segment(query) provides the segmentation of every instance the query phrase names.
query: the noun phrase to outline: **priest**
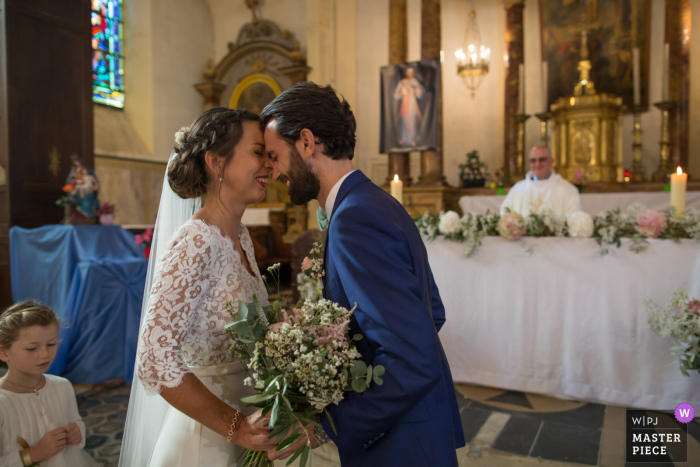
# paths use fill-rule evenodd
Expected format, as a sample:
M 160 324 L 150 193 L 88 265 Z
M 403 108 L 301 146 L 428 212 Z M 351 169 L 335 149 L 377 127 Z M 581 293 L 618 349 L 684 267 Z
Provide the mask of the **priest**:
M 526 178 L 516 183 L 510 190 L 502 204 L 500 210 L 502 216 L 508 209 L 526 216 L 532 213 L 540 213 L 546 209 L 552 209 L 556 215 L 565 215 L 581 210 L 580 195 L 578 189 L 571 183 L 552 170 L 553 160 L 547 148 L 543 147 L 535 147 L 530 151 L 529 162 L 530 171 L 526 174 Z

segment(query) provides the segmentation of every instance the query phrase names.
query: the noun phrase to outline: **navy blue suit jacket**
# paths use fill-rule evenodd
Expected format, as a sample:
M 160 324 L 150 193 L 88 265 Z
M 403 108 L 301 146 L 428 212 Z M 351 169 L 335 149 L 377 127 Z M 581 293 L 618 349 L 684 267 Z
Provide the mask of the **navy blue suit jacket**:
M 357 170 L 345 179 L 339 190 L 330 222 L 324 258 L 325 276 L 324 297 L 348 308 L 358 304 L 350 325 L 350 336 L 359 333 L 365 337 L 355 344 L 367 364 L 382 365 L 386 368 L 382 387 L 374 384 L 363 393 L 349 392 L 343 402 L 327 407 L 338 431 L 335 435 L 325 415 L 321 417 L 322 426 L 338 447 L 343 467 L 396 466 L 454 467 L 458 465 L 455 450 L 465 444 L 451 373 L 438 334 L 445 321 L 445 311 L 429 265 L 426 249 L 417 229 L 404 207 Z

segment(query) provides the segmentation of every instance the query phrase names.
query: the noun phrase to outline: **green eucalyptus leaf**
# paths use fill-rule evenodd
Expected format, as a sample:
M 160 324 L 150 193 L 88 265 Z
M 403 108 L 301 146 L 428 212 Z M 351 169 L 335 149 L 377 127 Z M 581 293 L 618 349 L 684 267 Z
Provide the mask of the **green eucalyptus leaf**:
M 330 425 L 336 435 L 337 435 L 337 430 L 334 423 L 333 419 L 328 411 L 324 408 L 324 412 L 326 415 L 328 419 Z
M 268 400 L 275 396 L 275 394 L 255 394 L 253 395 L 242 398 L 241 397 L 241 401 L 248 403 L 256 403 Z
M 381 377 L 378 376 L 374 376 L 373 381 L 379 386 L 383 385 L 383 381 Z
M 293 434 L 283 440 L 277 447 L 277 452 L 280 452 L 290 445 L 294 443 L 298 437 L 302 435 L 299 433 L 293 433 Z
M 374 367 L 373 374 L 375 376 L 381 376 L 385 374 L 385 367 L 381 365 L 378 365 Z
M 276 396 L 274 404 L 270 413 L 270 419 L 268 425 L 268 429 L 273 428 L 274 428 L 275 425 L 277 421 L 279 412 L 279 396 Z
M 301 467 L 305 467 L 307 462 L 310 450 L 310 448 L 307 443 L 307 445 L 303 447 L 303 452 L 300 458 L 299 465 Z
M 366 387 L 369 387 L 372 379 L 372 365 L 369 365 L 367 369 L 367 372 L 365 381 Z
M 359 341 L 363 339 L 363 335 L 361 334 L 355 334 L 353 337 L 353 338 L 355 341 Z
M 242 301 L 239 301 L 238 314 L 237 318 L 239 319 L 237 320 L 246 320 L 248 316 L 248 308 L 246 304 Z
M 289 460 L 286 465 L 287 466 L 291 465 L 303 452 L 303 448 L 299 448 L 295 453 Z
M 364 377 L 367 371 L 367 365 L 361 360 L 356 360 L 350 370 L 350 372 L 355 378 L 360 377 Z

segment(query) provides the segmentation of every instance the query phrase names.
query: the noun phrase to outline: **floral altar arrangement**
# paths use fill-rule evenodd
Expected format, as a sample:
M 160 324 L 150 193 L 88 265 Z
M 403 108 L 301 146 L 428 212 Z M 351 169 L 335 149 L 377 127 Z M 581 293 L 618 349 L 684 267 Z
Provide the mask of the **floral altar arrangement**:
M 100 208 L 100 204 L 98 199 L 99 183 L 97 178 L 93 169 L 86 168 L 77 154 L 71 155 L 72 167 L 68 175 L 63 188 L 65 195 L 57 200 L 55 203 L 65 209 L 63 224 L 80 223 L 94 223 L 94 219 L 99 215 L 97 213 Z
M 144 251 L 146 259 L 150 259 L 150 254 L 153 235 L 153 228 L 147 228 L 143 234 L 135 234 L 135 243 L 138 245 L 144 244 Z
M 476 187 L 484 187 L 486 179 L 488 175 L 487 167 L 485 163 L 481 162 L 477 151 L 473 150 L 467 154 L 467 158 L 466 163 L 459 165 L 460 171 L 460 178 L 463 188 Z
M 252 303 L 239 302 L 236 309 L 231 301 L 225 304 L 234 321 L 225 327 L 233 341 L 230 351 L 235 358 L 240 359 L 247 367 L 251 375 L 244 383 L 254 387 L 258 393 L 241 399 L 249 405 L 263 409 L 262 415 L 271 417 L 267 426 L 271 431 L 270 438 L 276 438 L 279 452 L 291 445 L 301 437 L 306 437 L 306 443 L 291 456 L 288 465 L 298 458 L 300 467 L 305 467 L 315 437 L 301 426 L 318 425 L 317 417 L 323 410 L 335 431 L 333 420 L 325 407 L 332 403 L 337 404 L 344 398 L 344 391 L 364 392 L 372 383 L 382 386 L 385 369 L 381 364 L 374 367 L 363 362 L 353 342 L 363 339 L 361 334 L 349 335 L 350 319 L 357 305 L 349 311 L 333 302 L 320 298 L 320 281 L 323 275 L 319 246 L 315 244 L 311 254 L 313 259 L 305 258 L 304 265 L 309 281 L 317 283 L 309 288 L 313 296 L 290 307 L 285 296 L 263 307 L 254 294 Z M 265 452 L 246 451 L 243 455 L 243 465 L 247 467 L 258 466 L 273 467 Z M 280 264 L 267 268 L 277 284 L 277 292 L 279 297 L 279 276 Z
M 427 212 L 423 215 L 414 219 L 420 232 L 431 241 L 441 235 L 449 240 L 467 244 L 464 257 L 469 257 L 475 254 L 485 236 L 500 236 L 510 241 L 516 241 L 525 236 L 534 237 L 555 237 L 594 238 L 601 247 L 601 254 L 607 254 L 611 245 L 621 246 L 621 238 L 631 238 L 630 250 L 638 253 L 649 247 L 649 238 L 656 238 L 676 240 L 686 238 L 700 240 L 700 212 L 693 209 L 687 210 L 681 220 L 674 220 L 675 209 L 671 209 L 670 215 L 648 210 L 644 205 L 635 204 L 624 211 L 618 210 L 599 213 L 594 219 L 588 213 L 581 211 L 564 216 L 558 216 L 552 210 L 546 209 L 539 213 L 532 213 L 526 217 L 510 211 L 501 216 L 497 213 L 476 214 L 468 213 L 461 217 L 454 211 L 441 212 L 438 216 Z
M 112 225 L 114 221 L 114 213 L 116 208 L 114 204 L 106 203 L 108 202 L 103 202 L 100 206 L 96 213 L 99 218 L 100 224 L 105 225 Z
M 681 289 L 677 289 L 672 295 L 671 301 L 662 308 L 656 305 L 648 299 L 644 300 L 643 304 L 647 317 L 648 324 L 654 333 L 663 337 L 671 337 L 676 344 L 670 349 L 672 354 L 678 358 L 680 369 L 684 376 L 689 376 L 688 371 L 700 371 L 700 301 L 696 299 L 689 300 L 688 296 Z

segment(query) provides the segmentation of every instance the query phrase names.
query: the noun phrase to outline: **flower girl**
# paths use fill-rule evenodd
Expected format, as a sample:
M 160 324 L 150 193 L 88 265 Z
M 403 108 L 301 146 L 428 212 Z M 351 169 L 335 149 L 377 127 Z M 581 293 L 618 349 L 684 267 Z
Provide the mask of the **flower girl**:
M 58 320 L 50 308 L 31 302 L 14 304 L 0 315 L 0 360 L 6 362 L 9 371 L 0 380 L 0 467 L 17 467 L 37 465 L 41 462 L 41 467 L 81 467 L 98 465 L 83 449 L 85 442 L 85 427 L 78 412 L 76 400 L 71 383 L 63 378 L 44 374 L 55 357 L 58 340 Z

